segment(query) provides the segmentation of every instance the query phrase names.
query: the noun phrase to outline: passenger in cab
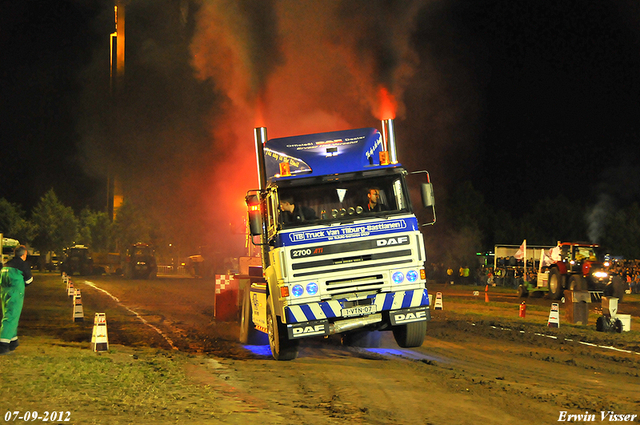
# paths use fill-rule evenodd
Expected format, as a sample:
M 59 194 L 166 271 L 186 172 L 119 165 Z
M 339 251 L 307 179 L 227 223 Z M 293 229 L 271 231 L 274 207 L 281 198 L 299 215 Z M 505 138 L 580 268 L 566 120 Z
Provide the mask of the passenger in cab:
M 380 190 L 377 188 L 370 188 L 367 195 L 368 197 L 368 202 L 365 208 L 365 212 L 377 212 L 386 211 L 389 209 L 385 205 L 381 203 L 380 194 Z

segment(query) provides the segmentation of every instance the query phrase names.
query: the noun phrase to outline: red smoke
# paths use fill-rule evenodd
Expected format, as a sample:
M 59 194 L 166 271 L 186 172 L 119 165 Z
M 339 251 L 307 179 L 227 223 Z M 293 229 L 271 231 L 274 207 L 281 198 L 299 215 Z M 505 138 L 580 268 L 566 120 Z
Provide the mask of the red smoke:
M 254 122 L 254 127 L 266 127 L 266 122 L 264 114 L 265 114 L 265 110 L 264 95 L 260 95 L 256 102 Z
M 365 44 L 360 37 L 343 37 L 346 32 L 359 32 L 359 19 L 344 19 L 345 15 L 354 18 L 351 10 L 345 10 L 341 2 L 323 2 L 320 8 L 306 2 L 247 1 L 243 2 L 205 2 L 199 12 L 197 30 L 192 42 L 193 64 L 202 79 L 211 79 L 227 100 L 220 107 L 212 124 L 212 148 L 219 160 L 212 164 L 207 181 L 209 187 L 206 192 L 212 216 L 223 222 L 239 222 L 247 216 L 243 200 L 247 190 L 258 188 L 253 127 L 267 127 L 269 139 L 273 138 L 380 125 L 376 119 L 390 119 L 402 112 L 401 102 L 402 84 L 397 83 L 406 72 L 397 71 L 406 55 L 406 47 L 386 42 L 383 47 L 400 52 L 390 67 L 380 68 L 375 49 L 358 49 Z M 393 32 L 360 31 L 377 40 L 385 34 L 403 43 L 406 38 L 400 36 L 398 28 L 404 30 L 411 26 L 397 24 Z M 262 22 L 256 15 L 270 16 L 275 26 L 268 31 L 255 31 Z M 380 17 L 390 15 L 387 10 L 365 8 L 361 13 L 375 13 Z M 377 27 L 383 20 L 376 18 L 370 27 Z M 254 5 L 242 9 L 237 4 Z
M 395 119 L 398 105 L 396 100 L 394 96 L 384 87 L 380 86 L 378 90 L 378 104 L 376 109 L 373 114 L 380 120 Z

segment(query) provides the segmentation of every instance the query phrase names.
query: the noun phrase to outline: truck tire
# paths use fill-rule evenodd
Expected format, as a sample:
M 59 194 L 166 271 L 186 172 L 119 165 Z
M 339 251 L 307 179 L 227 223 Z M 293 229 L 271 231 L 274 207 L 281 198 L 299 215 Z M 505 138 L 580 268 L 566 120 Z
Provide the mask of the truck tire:
M 549 286 L 549 297 L 553 300 L 557 300 L 561 298 L 563 293 L 564 287 L 564 277 L 562 276 L 557 268 L 552 268 L 549 273 L 549 278 L 548 282 Z
M 243 300 L 240 315 L 240 326 L 239 339 L 240 343 L 250 345 L 263 345 L 268 343 L 266 336 L 264 333 L 257 331 L 253 325 L 252 316 L 250 294 L 249 290 L 247 288 L 243 293 Z
M 393 326 L 393 334 L 397 344 L 403 348 L 419 347 L 423 344 L 427 329 L 427 320 L 423 321 L 409 323 L 405 325 Z
M 368 331 L 358 330 L 350 332 L 344 334 L 342 340 L 343 345 L 352 347 L 367 348 L 380 348 L 380 340 L 381 336 L 379 331 Z
M 284 361 L 292 360 L 296 358 L 298 354 L 299 340 L 289 340 L 286 327 L 280 320 L 273 310 L 271 306 L 270 300 L 267 300 L 267 325 L 270 349 L 275 360 Z
M 581 276 L 577 275 L 573 275 L 569 277 L 568 288 L 569 289 L 573 291 L 582 291 L 587 290 L 586 280 Z

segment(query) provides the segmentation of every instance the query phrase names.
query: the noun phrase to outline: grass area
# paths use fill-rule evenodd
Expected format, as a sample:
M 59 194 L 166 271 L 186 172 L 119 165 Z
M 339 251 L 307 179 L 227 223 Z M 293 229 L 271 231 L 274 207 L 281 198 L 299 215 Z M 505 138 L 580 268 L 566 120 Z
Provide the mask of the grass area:
M 220 411 L 216 406 L 218 396 L 206 386 L 194 385 L 185 374 L 185 364 L 195 361 L 192 357 L 184 354 L 160 350 L 119 347 L 100 354 L 91 351 L 83 343 L 61 343 L 57 340 L 45 337 L 24 337 L 21 345 L 15 353 L 1 358 L 2 376 L 0 383 L 3 411 L 38 412 L 42 417 L 45 411 L 70 412 L 70 423 L 95 424 L 174 423 L 178 420 L 198 421 L 215 418 Z
M 70 412 L 70 422 L 58 421 L 54 423 L 88 424 L 173 423 L 180 421 L 199 423 L 221 418 L 220 396 L 208 386 L 193 382 L 185 372 L 187 366 L 202 362 L 201 358 L 177 351 L 113 344 L 114 329 L 123 330 L 128 334 L 137 333 L 134 339 L 144 341 L 149 329 L 128 312 L 113 305 L 100 303 L 83 291 L 83 302 L 85 310 L 85 322 L 72 321 L 72 302 L 65 292 L 65 286 L 57 274 L 36 274 L 34 284 L 28 288 L 19 329 L 20 345 L 14 353 L 0 357 L 0 391 L 2 398 L 0 405 L 0 418 L 10 411 L 29 412 L 37 411 L 41 417 L 46 412 Z M 108 352 L 95 353 L 91 349 L 94 309 L 90 306 L 99 304 L 107 314 L 110 348 Z

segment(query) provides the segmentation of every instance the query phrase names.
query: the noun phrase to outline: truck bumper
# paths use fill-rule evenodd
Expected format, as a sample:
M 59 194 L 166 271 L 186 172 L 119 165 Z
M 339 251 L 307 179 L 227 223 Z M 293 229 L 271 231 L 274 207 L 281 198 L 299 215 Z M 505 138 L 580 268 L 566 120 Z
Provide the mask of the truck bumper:
M 365 306 L 375 306 L 375 310 L 370 314 L 353 317 L 345 317 L 342 309 L 348 309 L 349 301 L 345 299 L 291 306 L 286 306 L 284 310 L 286 316 L 289 339 L 333 334 L 355 329 L 383 321 L 383 313 L 387 311 L 390 325 L 401 325 L 413 322 L 429 320 L 430 316 L 428 294 L 426 289 L 406 291 L 373 295 L 367 298 L 370 303 Z
M 339 299 L 322 302 L 286 306 L 284 307 L 286 323 L 295 323 L 338 318 L 343 317 L 343 309 L 346 309 L 349 302 L 347 299 Z M 383 293 L 367 296 L 370 305 L 375 305 L 377 312 L 398 310 L 416 307 L 429 306 L 429 300 L 427 289 Z

